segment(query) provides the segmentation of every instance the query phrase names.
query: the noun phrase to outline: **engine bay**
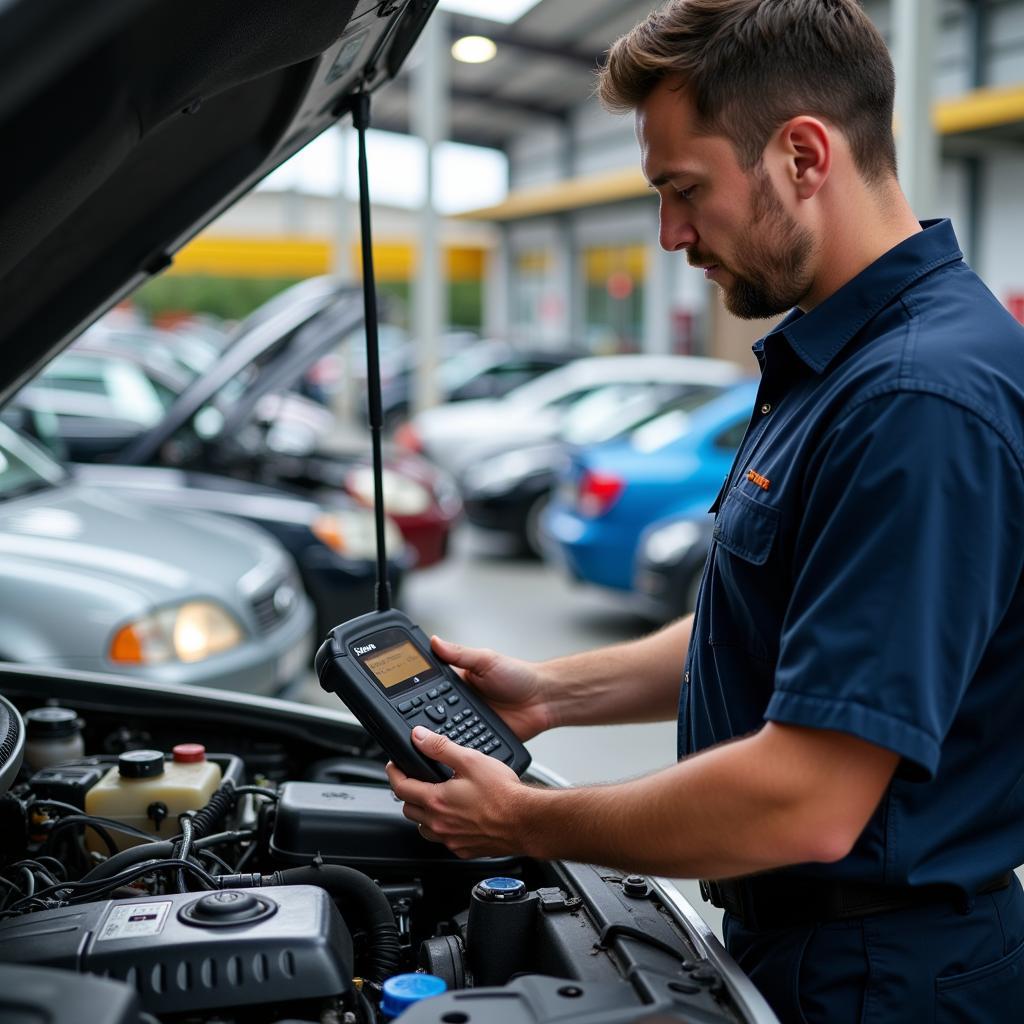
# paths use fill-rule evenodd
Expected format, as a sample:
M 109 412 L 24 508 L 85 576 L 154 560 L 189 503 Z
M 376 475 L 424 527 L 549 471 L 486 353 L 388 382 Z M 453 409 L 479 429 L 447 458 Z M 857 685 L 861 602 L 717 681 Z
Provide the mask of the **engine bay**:
M 68 673 L 67 677 L 0 669 L 0 692 L 9 702 L 8 733 L 29 721 L 25 758 L 0 799 L 0 994 L 0 1018 L 8 999 L 35 999 L 40 1018 L 110 1024 L 141 1021 L 371 1024 L 400 1015 L 407 1022 L 675 1021 L 716 1022 L 755 1019 L 741 973 L 717 958 L 713 940 L 695 930 L 660 881 L 586 865 L 513 858 L 462 860 L 421 837 L 386 784 L 383 753 L 345 713 L 228 695 L 149 687 Z M 78 741 L 60 744 L 34 721 L 37 709 L 52 709 L 41 717 L 73 724 Z M 216 783 L 188 799 L 188 784 L 198 772 Z

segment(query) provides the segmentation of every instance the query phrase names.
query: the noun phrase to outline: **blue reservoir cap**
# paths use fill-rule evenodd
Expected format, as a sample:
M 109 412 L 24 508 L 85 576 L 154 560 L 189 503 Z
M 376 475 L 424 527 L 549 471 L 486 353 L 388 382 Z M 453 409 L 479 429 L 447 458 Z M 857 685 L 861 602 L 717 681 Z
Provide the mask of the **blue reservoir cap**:
M 522 880 L 510 877 L 499 876 L 482 880 L 475 889 L 482 898 L 497 901 L 515 900 L 526 894 L 526 886 Z
M 421 1000 L 443 994 L 448 988 L 443 978 L 428 974 L 408 973 L 394 976 L 385 981 L 382 990 L 381 1011 L 391 1017 L 397 1017 L 407 1008 Z

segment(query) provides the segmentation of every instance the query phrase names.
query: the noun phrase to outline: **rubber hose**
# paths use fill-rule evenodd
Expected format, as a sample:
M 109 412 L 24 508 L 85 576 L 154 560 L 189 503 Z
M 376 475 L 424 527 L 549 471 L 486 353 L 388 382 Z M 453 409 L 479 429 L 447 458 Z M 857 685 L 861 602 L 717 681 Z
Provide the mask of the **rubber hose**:
M 264 879 L 264 885 L 298 885 L 303 884 L 319 886 L 336 898 L 342 898 L 353 906 L 370 935 L 370 980 L 382 983 L 396 973 L 400 960 L 401 947 L 393 911 L 384 893 L 369 876 L 355 869 L 338 865 L 317 865 L 277 871 Z
M 233 783 L 229 781 L 222 784 L 203 809 L 189 815 L 192 825 L 192 841 L 199 839 L 222 829 L 236 802 L 236 796 Z
M 81 881 L 95 881 L 117 874 L 127 867 L 146 860 L 167 859 L 173 856 L 175 842 L 165 841 L 148 843 L 128 848 L 113 855 L 95 867 L 82 877 Z

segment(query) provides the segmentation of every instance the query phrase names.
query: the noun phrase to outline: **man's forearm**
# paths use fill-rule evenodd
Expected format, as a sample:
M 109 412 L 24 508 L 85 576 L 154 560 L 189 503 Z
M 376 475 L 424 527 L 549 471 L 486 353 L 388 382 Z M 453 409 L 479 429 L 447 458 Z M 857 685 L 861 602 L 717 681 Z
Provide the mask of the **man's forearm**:
M 844 856 L 872 813 L 896 765 L 896 756 L 834 733 L 781 734 L 778 729 L 761 732 L 705 752 L 654 775 L 614 786 L 558 790 L 532 789 L 522 794 L 515 827 L 524 838 L 527 854 L 546 859 L 567 859 L 678 877 L 732 877 L 810 861 L 829 862 Z M 835 743 L 834 751 L 821 744 Z
M 588 725 L 659 721 L 675 718 L 683 668 L 690 639 L 693 617 L 689 616 L 639 640 L 548 661 L 540 667 L 553 720 L 556 725 Z

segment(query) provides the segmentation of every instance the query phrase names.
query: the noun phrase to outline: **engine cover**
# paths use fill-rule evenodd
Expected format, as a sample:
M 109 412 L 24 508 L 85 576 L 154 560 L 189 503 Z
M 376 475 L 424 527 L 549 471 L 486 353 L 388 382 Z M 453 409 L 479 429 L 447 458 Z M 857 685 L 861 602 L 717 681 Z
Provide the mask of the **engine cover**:
M 60 967 L 119 979 L 136 990 L 146 1011 L 163 1014 L 332 997 L 349 992 L 354 971 L 352 939 L 344 921 L 325 891 L 315 886 L 286 886 L 246 890 L 177 894 L 133 900 L 110 901 L 35 913 L 0 923 L 0 962 Z

